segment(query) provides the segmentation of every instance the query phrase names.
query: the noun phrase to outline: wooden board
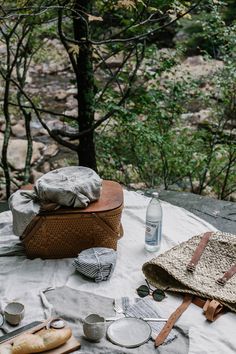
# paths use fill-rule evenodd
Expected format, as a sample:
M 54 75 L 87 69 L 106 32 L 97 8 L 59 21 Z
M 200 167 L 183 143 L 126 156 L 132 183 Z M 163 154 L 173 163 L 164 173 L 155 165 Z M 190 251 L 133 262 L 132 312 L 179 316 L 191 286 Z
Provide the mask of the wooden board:
M 80 348 L 80 343 L 72 334 L 72 336 L 65 344 L 60 347 L 47 351 L 46 351 L 42 353 L 49 354 L 65 354 L 70 353 Z
M 80 348 L 80 342 L 72 335 L 70 339 L 64 344 L 54 349 L 42 352 L 42 353 L 49 354 L 65 354 L 70 353 Z M 4 345 L 9 344 L 7 343 L 12 344 L 17 337 L 22 335 L 26 333 L 36 333 L 44 328 L 51 319 L 50 319 L 28 330 L 22 332 L 16 336 L 7 340 L 4 342 L 0 344 L 0 348 L 4 347 Z

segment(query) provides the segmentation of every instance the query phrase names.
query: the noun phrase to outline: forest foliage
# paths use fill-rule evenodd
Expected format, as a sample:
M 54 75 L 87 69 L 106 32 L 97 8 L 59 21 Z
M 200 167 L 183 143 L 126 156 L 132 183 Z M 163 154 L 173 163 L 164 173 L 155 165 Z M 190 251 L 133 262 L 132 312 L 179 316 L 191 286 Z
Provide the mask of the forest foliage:
M 201 194 L 209 194 L 222 199 L 228 199 L 236 190 L 236 99 L 235 95 L 236 77 L 235 63 L 236 43 L 235 1 L 204 0 L 195 2 L 151 0 L 83 1 L 17 0 L 13 7 L 10 1 L 0 6 L 0 43 L 5 45 L 7 49 L 1 56 L 0 73 L 4 85 L 0 110 L 5 119 L 4 141 L 2 147 L 1 167 L 4 173 L 7 197 L 15 187 L 12 183 L 12 176 L 14 172 L 8 162 L 7 152 L 11 134 L 11 113 L 24 117 L 28 147 L 24 170 L 19 175 L 19 185 L 30 181 L 32 147 L 33 139 L 30 132 L 30 121 L 37 119 L 57 143 L 78 154 L 78 163 L 97 169 L 101 177 L 115 179 L 127 185 L 136 185 L 141 182 L 144 188 L 177 188 Z M 73 118 L 64 114 L 57 115 L 70 129 L 50 129 L 47 120 L 50 113 L 37 96 L 32 96 L 27 87 L 27 73 L 31 64 L 51 56 L 43 51 L 44 39 L 59 38 L 69 59 L 70 69 L 74 74 L 73 82 L 78 89 L 78 118 Z M 222 67 L 212 75 L 195 77 L 178 71 L 184 61 L 190 56 L 200 56 L 206 64 L 216 60 L 223 63 Z M 196 127 L 188 123 L 184 117 L 202 110 L 208 110 L 208 118 Z M 118 58 L 119 62 L 116 66 L 108 65 Z

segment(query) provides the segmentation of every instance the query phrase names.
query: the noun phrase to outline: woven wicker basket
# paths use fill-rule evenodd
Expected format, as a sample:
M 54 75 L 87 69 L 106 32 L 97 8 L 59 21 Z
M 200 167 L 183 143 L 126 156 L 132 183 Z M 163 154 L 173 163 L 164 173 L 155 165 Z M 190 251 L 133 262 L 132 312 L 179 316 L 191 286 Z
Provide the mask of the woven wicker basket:
M 45 259 L 54 259 L 76 257 L 80 251 L 93 247 L 106 247 L 116 249 L 118 239 L 123 235 L 121 223 L 121 215 L 123 207 L 123 193 L 122 188 L 118 183 L 111 181 L 103 181 L 102 192 L 99 200 L 90 204 L 87 208 L 83 209 L 73 208 L 61 208 L 55 211 L 40 212 L 31 222 L 27 227 L 21 237 L 26 253 L 27 257 L 32 259 L 38 257 Z

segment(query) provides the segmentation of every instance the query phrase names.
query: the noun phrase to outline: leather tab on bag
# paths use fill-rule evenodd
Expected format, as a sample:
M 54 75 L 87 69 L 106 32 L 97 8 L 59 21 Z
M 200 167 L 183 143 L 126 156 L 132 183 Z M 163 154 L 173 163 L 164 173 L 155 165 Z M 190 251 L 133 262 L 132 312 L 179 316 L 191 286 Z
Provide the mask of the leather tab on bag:
M 222 278 L 217 279 L 217 284 L 224 286 L 227 281 L 236 273 L 236 264 L 235 264 L 226 272 L 225 272 Z
M 223 305 L 218 301 L 214 300 L 207 300 L 203 308 L 203 310 L 204 314 L 207 319 L 208 320 L 212 322 L 216 320 L 222 313 L 223 309 Z
M 213 233 L 214 232 L 206 232 L 201 239 L 190 261 L 187 266 L 187 270 L 193 272 L 195 269 L 198 262 L 201 257 L 202 254 L 204 250 L 207 245 L 210 238 Z
M 165 340 L 176 322 L 182 314 L 188 307 L 191 304 L 193 296 L 191 295 L 187 294 L 189 295 L 185 295 L 183 301 L 179 307 L 172 313 L 165 325 L 162 329 L 160 333 L 158 335 L 155 340 L 155 347 L 157 347 L 161 345 Z

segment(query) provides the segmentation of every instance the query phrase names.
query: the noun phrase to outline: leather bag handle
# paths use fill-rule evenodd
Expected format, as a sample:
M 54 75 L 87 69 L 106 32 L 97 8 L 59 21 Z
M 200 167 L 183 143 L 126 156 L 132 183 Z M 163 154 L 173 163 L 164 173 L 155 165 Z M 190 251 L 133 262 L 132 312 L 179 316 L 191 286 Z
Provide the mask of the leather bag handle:
M 196 268 L 196 266 L 200 259 L 202 254 L 206 247 L 208 243 L 211 236 L 212 236 L 213 232 L 206 232 L 201 239 L 196 249 L 193 254 L 191 259 L 187 266 L 187 270 L 191 272 L 193 272 Z M 236 274 L 236 264 L 233 264 L 229 270 L 224 273 L 223 277 L 218 278 L 216 281 L 217 284 L 224 286 L 227 281 L 234 275 Z
M 192 303 L 202 308 L 203 308 L 203 312 L 207 320 L 212 322 L 216 320 L 224 311 L 224 308 L 222 304 L 216 300 L 206 300 L 206 301 L 198 297 L 193 297 L 192 295 L 188 294 L 186 295 L 185 295 L 181 304 L 170 316 L 168 320 L 160 332 L 157 336 L 155 340 L 155 347 L 157 347 L 164 343 L 165 340 L 172 329 L 177 320 L 178 320 L 183 313 L 189 306 Z
M 187 266 L 187 270 L 193 272 L 196 268 L 196 266 L 201 257 L 202 254 L 207 245 L 209 240 L 213 233 L 214 232 L 206 232 L 201 239 L 196 249 L 193 254 L 191 259 Z
M 185 295 L 181 304 L 170 316 L 168 319 L 168 320 L 160 332 L 157 336 L 155 340 L 155 347 L 157 347 L 161 345 L 165 340 L 176 322 L 180 317 L 182 314 L 188 307 L 191 303 L 193 298 L 193 296 L 188 294 L 189 295 Z

